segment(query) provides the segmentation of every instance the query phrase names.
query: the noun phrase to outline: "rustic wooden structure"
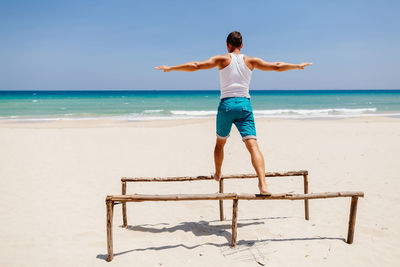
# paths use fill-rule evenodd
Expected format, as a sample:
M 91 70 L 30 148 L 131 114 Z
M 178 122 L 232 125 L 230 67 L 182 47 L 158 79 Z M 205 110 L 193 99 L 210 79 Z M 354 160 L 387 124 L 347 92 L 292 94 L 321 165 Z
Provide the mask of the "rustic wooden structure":
M 358 198 L 364 196 L 364 192 L 328 192 L 324 193 L 298 194 L 274 194 L 270 196 L 265 196 L 257 194 L 215 193 L 217 194 L 179 194 L 157 195 L 140 194 L 128 195 L 110 195 L 106 197 L 107 223 L 107 240 L 108 256 L 107 260 L 110 261 L 113 259 L 113 239 L 112 235 L 113 213 L 113 206 L 118 203 L 136 202 L 151 201 L 176 201 L 199 200 L 233 200 L 232 229 L 232 234 L 231 245 L 235 247 L 237 236 L 237 222 L 238 204 L 239 200 L 301 200 L 346 197 L 351 197 L 351 204 L 348 228 L 347 243 L 351 244 L 353 242 Z
M 215 181 L 213 177 L 209 176 L 203 176 L 191 177 L 187 176 L 185 177 L 132 177 L 134 178 L 125 177 L 121 178 L 122 188 L 122 195 L 126 195 L 127 182 L 166 182 L 189 181 L 199 181 L 210 180 Z M 304 194 L 308 193 L 308 170 L 298 170 L 300 171 L 276 172 L 267 172 L 265 177 L 287 177 L 298 176 L 303 177 L 304 190 Z M 219 185 L 219 193 L 223 193 L 223 186 L 224 180 L 229 179 L 236 179 L 257 178 L 257 174 L 236 174 L 232 175 L 224 175 L 220 178 Z M 127 218 L 126 203 L 122 202 L 123 227 L 127 227 Z M 309 221 L 309 206 L 308 199 L 304 199 L 305 219 Z M 222 198 L 219 202 L 220 220 L 223 221 L 224 219 L 223 200 Z

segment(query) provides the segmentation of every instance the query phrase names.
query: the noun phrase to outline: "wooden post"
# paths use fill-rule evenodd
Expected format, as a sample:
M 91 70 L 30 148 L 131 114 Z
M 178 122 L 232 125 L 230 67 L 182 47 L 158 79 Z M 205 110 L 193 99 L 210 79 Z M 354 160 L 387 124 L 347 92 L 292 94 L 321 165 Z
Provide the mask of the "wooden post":
M 305 219 L 308 220 L 309 220 L 309 200 L 307 199 L 304 200 L 305 214 Z M 308 175 L 306 174 L 303 175 L 304 185 L 304 194 L 308 194 Z
M 122 227 L 127 227 L 127 217 L 126 206 L 126 202 L 123 202 L 122 205 L 123 224 Z M 122 195 L 126 195 L 126 183 L 124 180 L 122 183 Z
M 107 261 L 112 261 L 113 257 L 113 242 L 112 233 L 113 213 L 113 202 L 111 199 L 107 198 L 106 200 L 107 216 L 107 246 L 108 254 Z
M 238 203 L 238 199 L 233 199 L 233 207 L 232 224 L 232 234 L 231 245 L 233 248 L 236 244 L 237 234 L 237 219 Z
M 224 219 L 223 203 L 223 200 L 219 200 L 220 217 L 220 221 L 223 221 Z M 220 178 L 219 183 L 219 193 L 223 193 L 223 178 Z
M 347 242 L 348 244 L 352 244 L 353 242 L 355 226 L 356 219 L 357 209 L 358 196 L 353 196 L 351 199 L 351 203 L 349 219 L 348 231 Z

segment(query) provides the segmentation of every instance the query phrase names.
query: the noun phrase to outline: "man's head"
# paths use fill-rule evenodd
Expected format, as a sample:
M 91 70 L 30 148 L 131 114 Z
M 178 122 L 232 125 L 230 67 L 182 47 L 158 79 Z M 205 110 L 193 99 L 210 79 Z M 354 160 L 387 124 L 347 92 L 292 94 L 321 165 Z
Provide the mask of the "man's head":
M 242 40 L 242 36 L 240 32 L 236 31 L 233 32 L 231 32 L 227 37 L 227 41 L 226 39 L 227 44 L 227 48 L 229 52 L 233 52 L 237 47 L 240 50 L 243 46 Z

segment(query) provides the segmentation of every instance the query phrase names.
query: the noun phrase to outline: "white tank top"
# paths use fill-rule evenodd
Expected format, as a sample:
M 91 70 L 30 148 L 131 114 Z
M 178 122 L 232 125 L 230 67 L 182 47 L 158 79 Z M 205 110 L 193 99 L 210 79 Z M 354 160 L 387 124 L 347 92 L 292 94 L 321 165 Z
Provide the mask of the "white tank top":
M 221 99 L 228 97 L 245 97 L 250 98 L 249 91 L 249 86 L 251 78 L 252 72 L 245 63 L 243 58 L 244 54 L 238 54 L 230 53 L 231 57 L 231 61 L 229 65 L 222 69 L 221 69 L 219 73 L 220 77 Z

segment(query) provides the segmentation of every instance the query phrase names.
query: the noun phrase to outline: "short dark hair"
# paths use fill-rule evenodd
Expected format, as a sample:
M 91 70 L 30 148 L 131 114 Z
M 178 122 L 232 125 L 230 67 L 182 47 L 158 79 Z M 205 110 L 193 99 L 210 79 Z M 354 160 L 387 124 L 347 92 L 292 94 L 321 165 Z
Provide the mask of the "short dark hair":
M 231 45 L 231 46 L 237 48 L 235 47 L 240 47 L 242 44 L 242 37 L 241 33 L 237 31 L 232 31 L 227 37 L 227 38 L 226 42 Z

